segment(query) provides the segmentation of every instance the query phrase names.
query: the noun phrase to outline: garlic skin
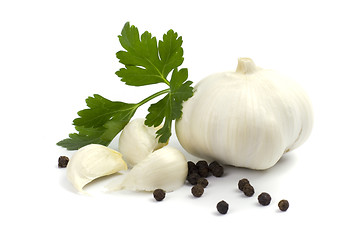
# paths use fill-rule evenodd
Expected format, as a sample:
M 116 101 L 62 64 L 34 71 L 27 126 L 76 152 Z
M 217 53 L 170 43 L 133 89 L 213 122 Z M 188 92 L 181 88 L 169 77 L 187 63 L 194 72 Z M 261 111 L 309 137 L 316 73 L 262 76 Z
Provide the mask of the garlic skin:
M 71 158 L 67 166 L 67 178 L 79 192 L 83 192 L 83 187 L 87 184 L 93 180 L 97 178 L 115 173 L 122 170 L 127 170 L 127 166 L 123 159 L 121 154 L 109 148 L 102 145 L 96 144 L 90 144 L 79 149 Z
M 176 133 L 180 143 L 186 151 L 201 158 L 215 160 L 225 164 L 259 170 L 272 167 L 281 157 L 285 153 L 298 147 L 307 140 L 311 132 L 313 124 L 313 113 L 310 101 L 303 89 L 295 82 L 272 70 L 258 68 L 250 58 L 239 58 L 236 72 L 228 72 L 213 74 L 200 81 L 195 87 L 194 96 L 183 103 L 182 118 L 176 122 Z
M 161 125 L 155 128 L 153 127 L 149 127 L 144 124 L 145 118 L 139 118 L 133 120 L 126 125 L 122 131 L 119 138 L 119 151 L 123 155 L 123 159 L 124 159 L 130 168 L 134 166 L 146 158 L 152 152 L 167 145 L 169 143 L 159 143 L 156 137 L 156 131 L 160 129 L 163 126 Z
M 120 183 L 116 181 L 109 184 L 107 188 L 111 191 L 124 189 L 136 191 L 153 191 L 159 188 L 167 192 L 173 191 L 181 187 L 184 183 L 186 179 L 188 170 L 186 157 L 176 148 L 170 146 L 166 146 L 148 155 L 144 160 L 140 162 L 131 169 Z

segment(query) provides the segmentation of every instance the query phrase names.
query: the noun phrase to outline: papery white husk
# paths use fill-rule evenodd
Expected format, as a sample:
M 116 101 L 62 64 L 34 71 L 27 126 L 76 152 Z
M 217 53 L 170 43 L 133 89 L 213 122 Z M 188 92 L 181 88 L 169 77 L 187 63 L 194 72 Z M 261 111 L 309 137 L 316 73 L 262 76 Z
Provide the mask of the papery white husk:
M 156 127 L 149 127 L 144 124 L 145 119 L 141 118 L 133 120 L 126 125 L 122 131 L 119 138 L 119 152 L 123 155 L 123 159 L 125 160 L 129 167 L 134 166 L 146 158 L 149 154 L 158 149 L 168 144 L 169 143 L 159 143 L 155 133 L 163 126 L 161 125 L 155 128 Z
M 105 146 L 97 144 L 90 144 L 79 149 L 71 158 L 67 166 L 67 177 L 68 179 L 78 191 L 83 192 L 83 187 L 94 179 L 112 174 L 122 170 L 127 170 L 127 166 L 123 159 L 122 160 L 122 155 L 118 152 Z
M 252 60 L 247 58 L 240 58 L 237 71 L 213 74 L 199 82 L 194 88 L 195 92 L 193 97 L 183 103 L 182 118 L 176 122 L 176 133 L 179 141 L 185 150 L 194 155 L 209 160 L 216 160 L 224 164 L 255 169 L 267 169 L 274 165 L 284 153 L 292 150 L 303 144 L 310 134 L 313 124 L 313 115 L 311 103 L 305 91 L 295 82 L 275 71 L 263 69 L 256 67 Z
M 144 160 L 140 162 L 131 169 L 120 182 L 117 180 L 110 183 L 107 187 L 110 191 L 125 189 L 137 191 L 153 191 L 159 188 L 167 192 L 174 191 L 183 185 L 186 179 L 187 173 L 187 162 L 185 156 L 180 151 L 175 148 L 170 146 L 166 146 L 148 155 Z

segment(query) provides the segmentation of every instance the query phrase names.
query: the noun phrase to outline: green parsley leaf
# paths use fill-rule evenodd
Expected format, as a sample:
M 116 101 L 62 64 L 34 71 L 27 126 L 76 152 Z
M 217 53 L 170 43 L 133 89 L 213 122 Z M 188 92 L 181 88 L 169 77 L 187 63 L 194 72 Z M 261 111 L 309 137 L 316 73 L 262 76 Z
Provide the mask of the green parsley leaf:
M 100 128 L 88 128 L 76 127 L 76 130 L 80 133 L 75 133 L 69 134 L 69 138 L 60 141 L 56 144 L 58 145 L 68 149 L 69 150 L 76 150 L 80 148 L 89 144 L 95 143 L 98 144 L 107 145 L 110 143 L 107 141 L 105 141 L 100 138 L 103 133 L 104 130 Z
M 90 97 L 85 100 L 89 109 L 85 109 L 78 112 L 79 118 L 74 119 L 73 123 L 76 127 L 76 129 L 79 133 L 70 134 L 68 138 L 57 143 L 57 145 L 67 148 L 69 150 L 75 150 L 88 144 L 95 143 L 105 145 L 109 145 L 112 140 L 125 126 L 130 120 L 139 106 L 138 104 L 131 104 L 120 102 L 113 102 L 99 95 L 95 94 L 94 97 Z
M 170 92 L 162 99 L 156 103 L 150 105 L 149 110 L 148 108 L 149 113 L 146 117 L 145 124 L 149 126 L 158 126 L 162 123 L 164 118 L 165 118 L 164 126 L 156 132 L 159 138 L 160 136 L 159 141 L 164 143 L 168 140 L 171 135 L 171 126 L 172 120 L 175 120 L 181 118 L 182 112 L 182 103 L 188 99 L 193 95 L 193 89 L 190 85 L 193 83 L 190 81 L 186 81 L 188 74 L 187 69 L 182 69 L 178 72 L 176 68 L 172 74 L 170 85 Z
M 157 44 L 156 38 L 151 36 L 149 32 L 144 32 L 139 38 L 139 33 L 136 27 L 132 26 L 128 23 L 126 23 L 119 38 L 120 42 L 126 51 L 119 51 L 116 55 L 120 62 L 126 66 L 115 73 L 128 85 L 140 86 L 159 83 L 163 82 L 170 85 L 168 80 L 166 79 L 169 73 L 183 63 L 183 59 L 182 38 L 172 30 L 170 30 L 163 36 L 163 40 L 159 42 L 159 47 Z
M 97 94 L 94 94 L 94 97 L 89 97 L 85 100 L 89 109 L 85 109 L 78 112 L 80 118 L 76 118 L 73 122 L 75 126 L 94 127 L 98 127 L 102 126 L 114 117 L 119 116 L 124 116 L 125 119 L 134 112 L 135 112 L 137 108 L 137 104 L 131 104 L 120 102 L 113 102 Z
M 158 126 L 163 123 L 163 127 L 156 132 L 160 142 L 167 142 L 171 135 L 171 125 L 172 121 L 180 118 L 182 114 L 182 104 L 193 95 L 193 87 L 191 87 L 192 82 L 187 80 L 188 76 L 188 72 L 186 68 L 178 70 L 178 67 L 184 62 L 182 44 L 182 38 L 177 33 L 172 30 L 163 35 L 163 39 L 158 42 L 150 33 L 146 31 L 140 35 L 136 27 L 126 23 L 123 28 L 119 37 L 120 43 L 125 50 L 118 51 L 116 55 L 119 60 L 125 67 L 115 73 L 117 74 L 125 84 L 133 86 L 141 86 L 160 83 L 165 83 L 168 88 L 153 94 L 137 103 L 127 103 L 116 101 L 111 101 L 97 94 L 86 99 L 87 108 L 78 112 L 79 118 L 74 119 L 73 124 L 78 133 L 69 134 L 69 138 L 62 140 L 56 144 L 71 150 L 75 150 L 92 143 L 108 145 L 132 118 L 139 107 L 157 97 L 166 94 L 163 98 L 156 103 L 150 105 L 145 122 L 146 126 Z M 171 72 L 171 80 L 166 79 Z

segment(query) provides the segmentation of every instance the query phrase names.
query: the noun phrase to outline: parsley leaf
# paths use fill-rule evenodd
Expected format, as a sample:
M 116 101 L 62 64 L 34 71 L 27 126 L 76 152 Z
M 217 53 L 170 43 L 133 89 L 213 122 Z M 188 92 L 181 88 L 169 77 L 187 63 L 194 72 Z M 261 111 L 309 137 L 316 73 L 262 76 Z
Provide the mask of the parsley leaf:
M 180 118 L 182 114 L 182 103 L 188 99 L 193 95 L 193 87 L 191 87 L 192 82 L 187 80 L 189 71 L 185 68 L 178 70 L 178 67 L 184 62 L 182 44 L 182 38 L 177 33 L 172 30 L 163 35 L 163 39 L 158 42 L 147 30 L 140 37 L 138 29 L 134 26 L 127 22 L 124 26 L 119 37 L 120 43 L 125 50 L 118 51 L 116 55 L 119 60 L 125 67 L 120 69 L 116 73 L 125 84 L 133 86 L 141 86 L 160 83 L 165 83 L 168 88 L 153 94 L 137 103 L 127 103 L 109 100 L 97 94 L 86 99 L 87 108 L 78 112 L 79 118 L 73 119 L 73 124 L 78 133 L 69 134 L 69 138 L 62 140 L 56 144 L 71 150 L 75 150 L 92 143 L 108 145 L 133 117 L 137 109 L 144 104 L 157 97 L 166 94 L 163 98 L 156 103 L 150 105 L 145 122 L 146 126 L 158 126 L 163 123 L 163 127 L 156 132 L 160 142 L 167 142 L 171 135 L 171 125 L 172 121 Z M 167 79 L 171 72 L 171 80 Z
M 182 69 L 178 72 L 176 68 L 172 73 L 172 77 L 170 83 L 170 92 L 162 99 L 156 103 L 150 105 L 149 110 L 148 108 L 149 113 L 146 117 L 145 124 L 149 126 L 157 126 L 161 124 L 165 118 L 164 126 L 156 132 L 159 137 L 159 142 L 166 142 L 171 135 L 171 124 L 172 120 L 175 120 L 180 118 L 182 114 L 182 103 L 188 99 L 193 95 L 193 89 L 190 85 L 193 83 L 190 81 L 186 81 L 188 74 L 187 69 Z
M 79 133 L 70 134 L 68 139 L 65 139 L 57 143 L 58 145 L 66 148 L 69 150 L 76 150 L 83 146 L 93 143 L 105 145 L 109 145 L 112 140 L 125 126 L 130 120 L 139 106 L 136 104 L 129 104 L 121 102 L 113 102 L 99 95 L 95 94 L 94 97 L 90 97 L 85 100 L 89 108 L 90 109 L 85 109 L 78 112 L 79 118 L 74 119 L 73 123 L 76 127 L 76 129 Z
M 115 73 L 128 85 L 140 86 L 159 83 L 163 82 L 170 85 L 168 80 L 166 79 L 169 73 L 183 63 L 183 59 L 182 38 L 172 30 L 170 30 L 163 36 L 163 40 L 159 42 L 159 47 L 157 44 L 156 38 L 146 31 L 139 38 L 139 33 L 136 27 L 126 23 L 119 38 L 120 42 L 126 51 L 119 51 L 116 55 L 120 62 L 126 66 Z

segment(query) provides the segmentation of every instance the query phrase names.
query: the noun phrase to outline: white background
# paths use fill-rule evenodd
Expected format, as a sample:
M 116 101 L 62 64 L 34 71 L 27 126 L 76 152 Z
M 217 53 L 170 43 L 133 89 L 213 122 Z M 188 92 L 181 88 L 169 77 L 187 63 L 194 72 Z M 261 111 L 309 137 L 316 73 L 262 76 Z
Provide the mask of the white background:
M 258 239 L 269 237 L 280 239 L 356 239 L 360 238 L 358 218 L 360 213 L 359 174 L 359 89 L 360 43 L 359 30 L 360 16 L 357 1 L 240 1 L 1 1 L 0 7 L 1 151 L 0 239 L 141 239 L 183 239 L 187 238 Z M 121 48 L 117 37 L 126 21 L 136 25 L 141 32 L 148 30 L 159 38 L 171 27 L 182 36 L 185 60 L 183 66 L 189 68 L 189 79 L 196 83 L 209 74 L 236 69 L 237 57 L 250 57 L 261 67 L 275 69 L 294 78 L 305 88 L 312 100 L 315 114 L 315 124 L 311 137 L 303 146 L 288 154 L 269 170 L 257 171 L 227 167 L 224 178 L 209 177 L 210 184 L 202 198 L 194 199 L 190 193 L 190 186 L 186 185 L 173 193 L 169 193 L 163 202 L 155 202 L 149 193 L 118 192 L 111 194 L 103 192 L 107 178 L 97 181 L 85 188 L 91 196 L 78 195 L 65 177 L 66 169 L 57 169 L 57 158 L 61 155 L 70 156 L 74 154 L 54 145 L 73 131 L 72 121 L 77 115 L 77 111 L 85 108 L 85 98 L 96 93 L 115 101 L 137 102 L 162 87 L 158 86 L 138 88 L 125 86 L 114 73 L 121 67 L 114 54 Z M 256 190 L 255 197 L 245 198 L 237 189 L 237 181 L 244 177 L 249 178 Z M 262 191 L 268 191 L 274 198 L 268 207 L 258 206 L 256 197 Z M 216 203 L 224 198 L 230 205 L 229 214 L 220 216 L 215 209 Z M 290 207 L 287 212 L 277 211 L 277 202 L 283 198 L 289 199 Z M 174 134 L 169 145 L 177 147 L 191 160 L 198 160 L 183 151 Z M 142 118 L 146 113 L 146 105 L 135 115 Z M 116 148 L 116 138 L 110 146 Z

